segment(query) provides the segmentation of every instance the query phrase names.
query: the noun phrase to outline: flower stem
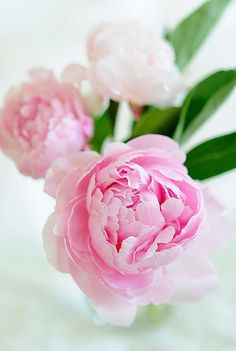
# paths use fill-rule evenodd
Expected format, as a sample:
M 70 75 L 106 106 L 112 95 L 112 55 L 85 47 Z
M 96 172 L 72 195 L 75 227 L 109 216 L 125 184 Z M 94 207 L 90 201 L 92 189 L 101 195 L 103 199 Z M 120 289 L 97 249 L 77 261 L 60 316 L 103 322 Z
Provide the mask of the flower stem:
M 112 137 L 114 138 L 115 133 L 116 121 L 118 116 L 119 108 L 120 103 L 112 100 L 110 100 L 110 104 L 108 110 L 108 114 L 110 121 L 112 129 Z

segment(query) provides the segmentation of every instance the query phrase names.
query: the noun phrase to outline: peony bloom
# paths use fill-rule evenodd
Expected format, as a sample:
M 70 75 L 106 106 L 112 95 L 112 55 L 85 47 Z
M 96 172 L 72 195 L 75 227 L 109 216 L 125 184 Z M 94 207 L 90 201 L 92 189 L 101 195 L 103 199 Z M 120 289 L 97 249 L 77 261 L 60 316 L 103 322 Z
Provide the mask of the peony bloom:
M 185 156 L 173 139 L 159 135 L 149 135 L 134 139 L 126 144 L 120 143 L 112 143 L 105 150 L 103 156 L 91 151 L 75 154 L 57 160 L 47 174 L 45 189 L 48 193 L 56 198 L 56 208 L 44 228 L 44 245 L 49 261 L 60 271 L 71 274 L 75 281 L 88 297 L 91 304 L 102 318 L 109 323 L 126 326 L 130 325 L 134 320 L 137 305 L 155 304 L 194 301 L 209 293 L 217 284 L 217 275 L 214 267 L 208 258 L 208 254 L 220 249 L 226 243 L 228 235 L 220 217 L 222 209 L 209 193 L 201 190 L 200 185 L 190 178 L 183 164 Z
M 114 24 L 108 23 L 96 27 L 90 34 L 88 39 L 87 50 L 89 62 L 88 73 L 88 77 L 92 85 L 97 92 L 118 101 L 126 100 L 135 105 L 139 106 L 152 104 L 164 107 L 174 102 L 179 95 L 184 90 L 184 86 L 182 78 L 175 64 L 175 55 L 173 49 L 167 42 L 144 30 L 137 25 L 132 23 L 118 23 Z
M 19 87 L 11 90 L 6 97 L 5 103 L 0 112 L 0 145 L 5 153 L 14 159 L 19 169 L 23 174 L 31 176 L 35 178 L 43 177 L 48 169 L 56 158 L 72 152 L 76 152 L 86 147 L 88 141 L 92 135 L 93 129 L 92 119 L 86 113 L 81 96 L 77 90 L 71 85 L 59 82 L 53 75 L 51 71 L 44 69 L 35 69 L 30 72 L 31 81 L 24 83 Z

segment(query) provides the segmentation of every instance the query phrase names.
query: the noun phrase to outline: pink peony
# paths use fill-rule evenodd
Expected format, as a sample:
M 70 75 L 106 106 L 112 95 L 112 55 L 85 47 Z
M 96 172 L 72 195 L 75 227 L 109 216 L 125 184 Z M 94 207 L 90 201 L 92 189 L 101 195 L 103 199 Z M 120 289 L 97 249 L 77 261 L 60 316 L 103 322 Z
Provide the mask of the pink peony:
M 207 255 L 219 249 L 227 242 L 227 232 L 220 219 L 222 209 L 209 193 L 201 190 L 200 185 L 190 178 L 184 165 L 185 155 L 171 138 L 159 135 L 149 135 L 134 139 L 127 144 L 113 143 L 106 148 L 103 156 L 91 151 L 75 154 L 57 160 L 47 174 L 45 189 L 48 193 L 56 198 L 56 208 L 44 228 L 44 245 L 49 260 L 59 271 L 70 273 L 78 285 L 88 297 L 91 304 L 102 318 L 109 323 L 126 326 L 133 322 L 137 305 L 169 303 L 197 300 L 212 290 L 217 285 L 217 274 Z
M 175 55 L 173 49 L 167 42 L 144 30 L 137 25 L 132 23 L 115 23 L 117 24 L 106 23 L 95 28 L 91 33 L 88 39 L 87 49 L 89 61 L 88 76 L 92 85 L 97 92 L 118 101 L 126 100 L 135 105 L 145 105 L 152 104 L 164 107 L 174 102 L 180 93 L 184 91 L 184 86 L 182 78 L 175 64 Z
M 19 87 L 11 90 L 6 97 L 5 104 L 0 112 L 0 145 L 5 153 L 14 159 L 19 169 L 23 174 L 31 176 L 35 178 L 43 177 L 48 169 L 56 158 L 72 152 L 76 152 L 86 147 L 87 142 L 92 135 L 93 129 L 92 120 L 87 114 L 84 108 L 83 102 L 78 92 L 72 85 L 60 83 L 53 75 L 51 71 L 44 69 L 35 69 L 30 72 L 31 81 L 23 84 Z

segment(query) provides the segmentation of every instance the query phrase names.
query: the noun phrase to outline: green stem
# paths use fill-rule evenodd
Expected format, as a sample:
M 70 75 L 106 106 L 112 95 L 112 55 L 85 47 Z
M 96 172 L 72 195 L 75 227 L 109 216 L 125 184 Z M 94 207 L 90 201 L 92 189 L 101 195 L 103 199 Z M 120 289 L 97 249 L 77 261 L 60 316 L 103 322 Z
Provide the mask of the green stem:
M 110 99 L 110 104 L 107 112 L 111 123 L 112 129 L 112 137 L 114 137 L 115 133 L 116 122 L 119 110 L 119 102 L 118 102 L 111 100 Z

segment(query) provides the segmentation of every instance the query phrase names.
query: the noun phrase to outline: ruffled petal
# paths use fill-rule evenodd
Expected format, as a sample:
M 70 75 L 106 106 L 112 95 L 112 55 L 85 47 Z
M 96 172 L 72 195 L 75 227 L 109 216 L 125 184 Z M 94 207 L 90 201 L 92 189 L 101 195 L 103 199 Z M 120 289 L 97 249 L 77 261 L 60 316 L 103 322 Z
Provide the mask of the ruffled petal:
M 85 152 L 78 152 L 78 153 L 65 156 L 66 157 L 59 158 L 52 164 L 51 168 L 47 171 L 44 190 L 46 192 L 53 197 L 56 197 L 57 192 L 65 176 L 71 172 L 76 169 L 80 169 L 81 174 L 93 161 L 99 158 L 99 154 L 95 152 L 91 151 Z
M 127 145 L 128 145 L 135 149 L 143 149 L 154 148 L 163 150 L 167 153 L 166 154 L 170 156 L 181 163 L 181 164 L 185 162 L 186 157 L 184 152 L 181 151 L 178 144 L 172 139 L 166 136 L 150 134 L 151 135 L 146 135 L 135 138 L 128 142 Z
M 113 143 L 106 145 L 106 146 L 103 153 L 105 157 L 106 156 L 111 156 L 115 154 L 119 154 L 118 155 L 128 151 L 130 151 L 130 147 L 128 145 L 121 142 L 113 142 Z

